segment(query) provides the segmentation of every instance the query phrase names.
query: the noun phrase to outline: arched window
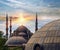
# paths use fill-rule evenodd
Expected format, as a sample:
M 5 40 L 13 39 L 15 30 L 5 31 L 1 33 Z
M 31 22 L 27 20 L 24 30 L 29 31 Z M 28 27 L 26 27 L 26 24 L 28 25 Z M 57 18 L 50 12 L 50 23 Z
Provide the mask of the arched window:
M 39 45 L 40 44 L 36 44 L 33 49 L 34 50 L 44 50 L 44 47 Z

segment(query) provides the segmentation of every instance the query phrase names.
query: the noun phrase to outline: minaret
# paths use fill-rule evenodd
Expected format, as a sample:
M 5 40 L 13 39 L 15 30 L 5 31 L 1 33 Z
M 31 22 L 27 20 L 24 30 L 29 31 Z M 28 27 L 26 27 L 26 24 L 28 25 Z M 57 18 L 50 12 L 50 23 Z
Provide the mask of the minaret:
M 12 28 L 12 17 L 10 17 L 10 36 L 11 38 Z
M 8 40 L 8 14 L 6 14 L 6 37 Z
M 36 12 L 36 16 L 35 27 L 35 31 L 39 30 L 38 29 L 38 21 L 37 14 Z

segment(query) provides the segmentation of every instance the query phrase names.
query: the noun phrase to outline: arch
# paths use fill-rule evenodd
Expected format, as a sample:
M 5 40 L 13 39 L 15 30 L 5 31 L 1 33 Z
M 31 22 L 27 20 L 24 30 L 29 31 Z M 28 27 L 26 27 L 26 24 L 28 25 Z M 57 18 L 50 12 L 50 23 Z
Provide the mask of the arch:
M 39 45 L 40 44 L 35 44 L 33 50 L 44 50 L 44 47 Z

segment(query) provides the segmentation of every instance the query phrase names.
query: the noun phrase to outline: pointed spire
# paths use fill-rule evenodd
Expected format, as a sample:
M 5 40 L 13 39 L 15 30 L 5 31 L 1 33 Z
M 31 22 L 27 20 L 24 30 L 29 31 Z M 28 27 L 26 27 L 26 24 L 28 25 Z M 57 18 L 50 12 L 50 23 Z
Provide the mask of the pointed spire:
M 10 17 L 10 36 L 11 38 L 12 28 L 12 17 Z
M 35 27 L 35 31 L 39 30 L 38 29 L 38 21 L 37 14 L 36 12 L 36 16 Z
M 8 14 L 6 14 L 6 37 L 8 40 Z

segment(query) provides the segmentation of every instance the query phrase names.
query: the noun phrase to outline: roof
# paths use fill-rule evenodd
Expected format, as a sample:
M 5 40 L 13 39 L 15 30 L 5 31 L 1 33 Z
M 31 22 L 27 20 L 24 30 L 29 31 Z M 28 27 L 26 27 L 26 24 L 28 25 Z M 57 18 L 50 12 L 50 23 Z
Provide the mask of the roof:
M 23 37 L 14 36 L 10 38 L 9 38 L 6 43 L 5 45 L 8 46 L 21 46 L 21 45 L 26 43 L 26 41 Z
M 26 27 L 22 25 L 20 26 L 14 31 L 18 32 L 22 32 L 27 33 L 27 31 L 30 31 L 26 28 L 28 27 Z
M 43 39 L 39 42 L 48 43 L 60 43 L 60 39 L 59 41 L 60 37 L 60 20 L 56 20 L 56 21 L 51 22 L 47 24 L 37 31 L 32 37 L 33 38 L 40 37 L 40 39 Z M 43 41 L 42 42 L 42 40 L 43 40 Z
M 26 50 L 28 50 L 29 47 L 30 50 L 34 50 L 32 49 L 33 47 L 36 43 L 41 45 L 45 47 L 44 50 L 60 50 L 60 20 L 56 20 L 54 21 L 53 21 L 45 25 L 40 29 L 33 34 L 35 35 L 32 35 L 32 36 L 28 42 L 26 48 Z M 28 48 L 27 49 L 27 47 L 28 47 Z
M 32 36 L 34 34 L 32 33 L 31 33 L 29 29 L 26 27 L 22 25 L 20 26 L 14 31 L 13 36 L 14 34 L 17 35 L 28 35 Z

